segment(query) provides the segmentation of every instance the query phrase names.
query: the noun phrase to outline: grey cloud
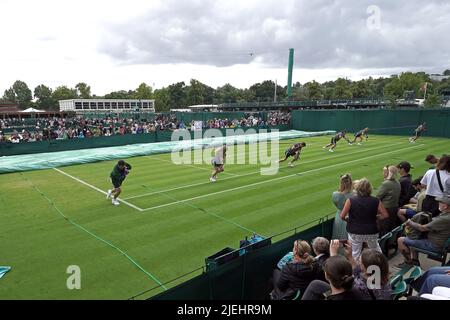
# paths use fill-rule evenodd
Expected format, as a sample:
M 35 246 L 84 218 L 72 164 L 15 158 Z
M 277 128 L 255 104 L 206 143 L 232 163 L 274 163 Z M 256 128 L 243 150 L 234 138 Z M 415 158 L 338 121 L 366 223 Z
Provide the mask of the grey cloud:
M 109 23 L 103 26 L 105 31 L 97 50 L 124 64 L 144 64 L 187 63 L 226 66 L 249 63 L 255 61 L 270 67 L 286 67 L 289 47 L 296 48 L 296 67 L 309 68 L 393 69 L 398 68 L 442 70 L 450 65 L 450 2 L 441 0 L 423 2 L 418 0 L 378 1 L 319 0 L 237 1 L 198 1 L 193 0 L 177 1 L 163 1 L 162 6 L 144 13 L 137 18 L 122 24 Z M 380 7 L 381 19 L 380 30 L 370 30 L 365 23 L 369 16 L 367 9 L 371 4 Z

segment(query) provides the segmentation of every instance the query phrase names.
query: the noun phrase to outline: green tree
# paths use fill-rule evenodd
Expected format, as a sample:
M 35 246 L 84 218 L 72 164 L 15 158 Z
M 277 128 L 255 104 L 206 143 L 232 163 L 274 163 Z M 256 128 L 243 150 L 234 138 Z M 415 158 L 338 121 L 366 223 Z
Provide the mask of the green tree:
M 450 70 L 448 69 L 446 69 L 443 73 L 443 75 L 450 75 Z
M 301 85 L 301 83 L 300 82 L 296 82 L 293 86 L 292 91 L 292 96 L 293 100 L 298 101 L 302 101 L 307 100 L 307 91 L 305 87 Z
M 6 101 L 13 102 L 17 103 L 18 101 L 13 88 L 12 87 L 6 90 L 5 91 L 2 99 Z
M 353 82 L 351 86 L 352 96 L 354 99 L 361 98 L 369 98 L 374 96 L 374 93 L 372 89 L 373 85 L 372 84 L 373 80 L 370 78 L 368 79 L 364 79 L 359 81 Z
M 311 82 L 309 82 L 304 85 L 306 92 L 306 98 L 309 100 L 319 100 L 323 99 L 324 94 L 323 96 L 322 88 L 320 84 L 314 80 Z
M 157 112 L 168 111 L 170 110 L 170 99 L 169 92 L 168 88 L 163 88 L 161 89 L 156 89 L 153 96 L 155 100 L 155 109 Z
M 32 97 L 32 93 L 25 82 L 18 80 L 16 81 L 15 81 L 11 88 L 7 89 L 4 94 L 3 99 L 13 102 L 18 103 L 20 108 L 24 109 L 28 108 L 31 104 Z
M 153 91 L 152 87 L 143 82 L 144 83 L 141 83 L 135 91 L 134 98 L 137 99 L 152 99 L 153 97 Z
M 204 104 L 204 91 L 205 87 L 202 83 L 197 80 L 193 79 L 190 80 L 190 84 L 191 85 L 186 88 L 187 96 L 187 104 L 189 105 L 193 105 Z
M 249 88 L 253 93 L 257 100 L 260 101 L 270 102 L 274 100 L 275 88 L 275 82 L 274 82 L 270 80 L 266 80 L 261 83 L 257 83 L 253 85 Z M 282 100 L 285 96 L 285 89 L 277 84 L 277 101 Z
M 75 87 L 77 90 L 77 96 L 83 99 L 90 99 L 91 97 L 91 87 L 89 86 L 85 83 L 83 82 L 79 82 Z
M 255 96 L 253 91 L 249 89 L 236 89 L 237 91 L 237 102 L 242 102 L 255 101 Z
M 115 91 L 105 95 L 104 99 L 132 99 L 133 97 L 134 91 L 131 96 L 130 93 L 124 90 L 120 90 L 122 91 Z
M 338 78 L 335 82 L 334 93 L 334 98 L 337 99 L 351 99 L 352 97 L 351 85 L 351 81 L 347 79 L 342 78 Z
M 41 84 L 34 89 L 34 97 L 36 100 L 36 108 L 46 110 L 54 110 L 58 109 L 57 103 L 56 102 L 53 98 L 52 94 L 52 90 L 48 87 L 42 84 Z
M 203 84 L 203 99 L 205 104 L 214 104 L 215 90 L 215 89 L 209 86 Z
M 431 94 L 427 95 L 424 105 L 426 107 L 439 107 L 441 106 L 443 102 L 442 97 L 438 92 L 437 90 L 433 90 Z M 431 88 L 430 91 L 432 90 Z
M 398 76 L 392 76 L 390 81 L 384 86 L 383 93 L 384 97 L 390 100 L 395 99 L 393 100 L 398 99 L 402 97 L 404 92 L 403 86 Z
M 230 84 L 228 83 L 223 86 L 216 89 L 215 94 L 216 103 L 220 104 L 221 103 L 234 103 L 238 101 L 239 99 L 239 89 L 235 88 Z M 249 101 L 251 100 L 246 100 Z
M 68 86 L 59 86 L 54 90 L 52 94 L 52 98 L 57 102 L 57 101 L 62 100 L 74 99 L 78 98 L 77 91 L 78 90 L 71 88 L 66 87 Z
M 186 90 L 185 83 L 183 82 L 178 82 L 178 83 L 170 85 L 168 88 L 169 98 L 170 104 L 170 108 L 183 108 L 187 106 L 186 99 Z

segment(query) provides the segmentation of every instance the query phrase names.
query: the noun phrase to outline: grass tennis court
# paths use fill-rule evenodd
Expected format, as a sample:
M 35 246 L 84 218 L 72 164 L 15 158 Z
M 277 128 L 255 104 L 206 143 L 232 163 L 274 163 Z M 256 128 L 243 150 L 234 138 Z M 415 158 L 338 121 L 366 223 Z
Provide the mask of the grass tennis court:
M 297 139 L 308 143 L 295 167 L 289 168 L 285 162 L 277 175 L 265 176 L 260 174 L 258 165 L 228 164 L 216 183 L 209 182 L 211 165 L 173 165 L 170 153 L 126 159 L 133 167 L 123 186 L 121 198 L 127 202 L 115 208 L 103 193 L 110 188 L 109 175 L 117 160 L 45 170 L 0 175 L 0 208 L 2 220 L 0 226 L 0 265 L 12 266 L 12 270 L 0 282 L 0 299 L 126 299 L 144 290 L 154 287 L 202 266 L 206 257 L 228 246 L 236 249 L 240 239 L 255 232 L 267 237 L 336 211 L 331 202 L 331 193 L 336 190 L 340 174 L 349 172 L 357 179 L 366 176 L 377 189 L 382 180 L 382 166 L 408 160 L 415 167 L 410 171 L 414 178 L 423 174 L 430 165 L 423 160 L 428 153 L 439 155 L 449 152 L 449 139 L 423 137 L 414 144 L 409 143 L 407 137 L 371 135 L 368 141 L 359 146 L 340 141 L 333 154 L 321 148 L 330 141 L 330 136 Z M 81 268 L 81 290 L 68 290 L 65 283 L 69 275 L 66 271 L 71 264 Z M 293 140 L 280 141 L 280 156 Z M 169 287 L 187 279 L 172 282 Z M 155 294 L 165 289 L 159 288 Z

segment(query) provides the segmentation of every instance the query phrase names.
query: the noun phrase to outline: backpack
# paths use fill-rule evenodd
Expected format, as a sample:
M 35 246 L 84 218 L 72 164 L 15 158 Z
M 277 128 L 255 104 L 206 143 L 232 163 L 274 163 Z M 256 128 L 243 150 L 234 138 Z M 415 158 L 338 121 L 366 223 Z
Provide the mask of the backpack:
M 249 240 L 246 236 L 244 240 L 240 240 L 239 244 L 239 248 L 245 247 L 251 245 L 251 244 L 255 244 L 263 240 L 265 240 L 265 238 L 259 235 L 255 234 L 253 234 Z M 258 245 L 247 247 L 246 249 L 242 249 L 238 252 L 240 256 L 244 254 L 248 251 L 261 247 L 265 245 L 270 244 L 270 242 L 266 244 L 262 243 L 261 244 L 259 247 Z
M 407 226 L 405 228 L 405 232 L 406 236 L 410 239 L 415 240 L 423 239 L 427 237 L 427 232 L 422 232 Z M 431 215 L 426 212 L 421 212 L 414 215 L 411 219 L 411 221 L 423 225 L 427 224 L 432 221 Z

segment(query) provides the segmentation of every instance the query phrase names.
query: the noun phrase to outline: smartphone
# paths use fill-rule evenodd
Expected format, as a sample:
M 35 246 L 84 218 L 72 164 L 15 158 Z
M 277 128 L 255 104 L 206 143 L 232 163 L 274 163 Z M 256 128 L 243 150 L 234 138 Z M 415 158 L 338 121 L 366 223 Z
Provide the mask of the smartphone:
M 343 239 L 338 241 L 342 244 L 343 244 L 343 245 L 348 243 L 348 240 L 347 239 Z

